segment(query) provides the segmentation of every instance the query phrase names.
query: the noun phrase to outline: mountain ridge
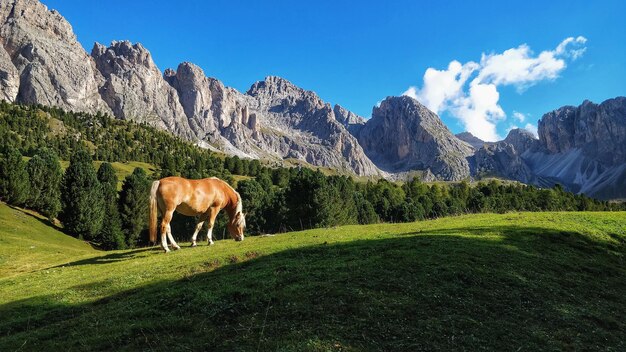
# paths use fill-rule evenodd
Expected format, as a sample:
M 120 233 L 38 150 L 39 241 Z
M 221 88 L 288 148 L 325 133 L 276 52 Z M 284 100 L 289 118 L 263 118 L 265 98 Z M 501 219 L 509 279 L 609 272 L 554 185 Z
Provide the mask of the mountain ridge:
M 181 62 L 176 69 L 159 70 L 148 49 L 140 43 L 113 40 L 108 47 L 95 42 L 89 54 L 78 42 L 70 24 L 56 10 L 51 10 L 36 0 L 14 0 L 0 3 L 0 98 L 13 102 L 54 106 L 69 110 L 91 113 L 100 112 L 110 114 L 117 118 L 149 123 L 204 147 L 243 157 L 282 162 L 287 159 L 296 159 L 312 165 L 333 168 L 347 174 L 388 178 L 456 181 L 491 176 L 503 177 L 541 186 L 550 186 L 557 181 L 572 191 L 608 198 L 615 194 L 626 198 L 626 102 L 626 98 L 619 97 L 597 104 L 587 101 L 577 107 L 565 106 L 544 115 L 538 125 L 539 139 L 522 130 L 512 130 L 503 141 L 487 143 L 466 132 L 454 136 L 437 115 L 411 97 L 389 97 L 373 108 L 371 118 L 367 120 L 337 104 L 333 105 L 321 99 L 315 92 L 301 88 L 282 77 L 269 76 L 252 84 L 246 92 L 240 92 L 207 75 L 201 68 L 191 62 Z

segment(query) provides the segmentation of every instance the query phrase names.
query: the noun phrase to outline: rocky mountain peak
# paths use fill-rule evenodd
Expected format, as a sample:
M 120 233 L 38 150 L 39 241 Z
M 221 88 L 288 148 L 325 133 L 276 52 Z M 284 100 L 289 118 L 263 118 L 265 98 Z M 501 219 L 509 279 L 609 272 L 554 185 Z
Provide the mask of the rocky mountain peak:
M 457 138 L 467 143 L 473 147 L 477 150 L 484 146 L 486 142 L 470 133 L 471 132 L 462 132 L 455 135 Z
M 132 44 L 130 41 L 125 40 L 123 41 L 112 41 L 109 47 L 106 47 L 99 43 L 95 43 L 91 54 L 94 59 L 99 60 L 101 64 L 99 67 L 109 67 L 117 65 L 142 66 L 150 70 L 152 70 L 156 68 L 149 51 L 139 43 Z M 106 70 L 103 74 L 109 74 L 110 70 Z
M 70 24 L 57 12 L 48 10 L 46 6 L 35 0 L 0 1 L 0 86 L 3 98 L 9 101 L 16 101 L 24 103 L 35 103 L 80 111 L 95 112 L 100 111 L 111 112 L 98 94 L 98 87 L 103 78 L 94 67 L 92 61 L 78 42 Z
M 543 115 L 538 124 L 538 134 L 542 146 L 552 153 L 560 153 L 575 149 L 581 149 L 584 155 L 597 160 L 606 165 L 614 165 L 626 162 L 626 97 L 618 97 L 613 99 L 609 99 L 598 105 L 587 100 L 577 107 L 569 106 L 563 107 Z
M 71 25 L 59 12 L 54 9 L 50 10 L 43 4 L 36 0 L 9 0 L 0 2 L 0 17 L 2 17 L 5 25 L 14 26 L 18 27 L 22 30 L 31 34 L 37 34 L 43 37 L 53 38 L 64 41 L 75 42 L 76 38 Z
M 336 120 L 344 126 L 352 135 L 357 136 L 361 129 L 365 124 L 366 120 L 362 117 L 352 112 L 337 104 L 333 108 L 334 115 Z
M 277 93 L 282 94 L 287 93 L 293 91 L 303 91 L 303 89 L 299 88 L 289 81 L 281 77 L 275 76 L 266 76 L 263 81 L 258 81 L 254 83 L 248 92 L 249 95 L 254 95 L 254 92 L 261 90 L 268 90 Z
M 295 85 L 289 81 L 283 78 L 275 76 L 268 76 L 262 81 L 257 82 L 253 84 L 246 94 L 256 98 L 264 102 L 265 104 L 274 105 L 278 102 L 282 102 L 283 105 L 293 105 L 296 101 L 305 102 L 312 108 L 322 108 L 325 104 L 314 92 L 305 90 Z M 328 105 L 328 109 L 332 110 L 329 104 Z
M 192 63 L 188 62 L 184 62 L 179 64 L 175 72 L 176 76 L 182 81 L 186 81 L 199 82 L 203 81 L 207 78 L 203 70 L 198 66 Z
M 383 170 L 391 172 L 402 172 L 412 170 L 430 170 L 438 179 L 453 180 L 459 180 L 469 177 L 469 166 L 466 157 L 472 154 L 472 148 L 457 138 L 450 132 L 437 115 L 414 99 L 406 96 L 399 97 L 389 97 L 382 101 L 380 105 L 373 109 L 372 117 L 360 131 L 358 139 L 366 153 Z
M 539 145 L 539 140 L 529 131 L 525 129 L 520 128 L 516 128 L 509 131 L 508 135 L 504 140 L 505 143 L 512 145 L 519 154 L 523 154 L 525 151 L 535 147 Z
M 150 52 L 139 43 L 133 44 L 128 41 L 113 41 L 109 47 L 96 43 L 92 51 L 92 55 L 95 65 L 106 80 L 100 88 L 100 94 L 117 118 L 146 122 L 171 131 L 185 138 L 192 139 L 196 137 L 190 127 L 176 91 L 165 79 L 153 61 Z
M 337 121 L 345 125 L 357 124 L 361 125 L 365 124 L 365 118 L 362 117 L 352 112 L 337 104 L 333 108 Z

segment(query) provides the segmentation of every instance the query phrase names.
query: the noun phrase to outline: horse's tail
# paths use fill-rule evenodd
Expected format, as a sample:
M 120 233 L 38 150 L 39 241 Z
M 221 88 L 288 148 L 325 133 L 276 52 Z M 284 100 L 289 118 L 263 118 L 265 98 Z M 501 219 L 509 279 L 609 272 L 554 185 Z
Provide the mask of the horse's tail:
M 150 209 L 149 222 L 150 242 L 155 243 L 157 239 L 157 219 L 158 215 L 157 198 L 157 192 L 160 182 L 160 181 L 156 180 L 152 184 L 150 195 Z

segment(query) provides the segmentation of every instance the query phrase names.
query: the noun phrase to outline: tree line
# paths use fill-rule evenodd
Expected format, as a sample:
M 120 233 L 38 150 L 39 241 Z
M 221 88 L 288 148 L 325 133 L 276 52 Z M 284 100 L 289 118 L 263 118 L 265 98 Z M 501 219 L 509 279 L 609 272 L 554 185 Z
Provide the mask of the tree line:
M 26 106 L 1 102 L 0 107 L 0 136 L 3 142 L 0 146 L 0 198 L 8 203 L 35 209 L 51 219 L 58 218 L 68 233 L 91 242 L 104 249 L 130 248 L 146 244 L 147 213 L 148 195 L 152 179 L 173 175 L 194 178 L 217 176 L 236 186 L 243 199 L 249 234 L 271 233 L 348 224 L 367 224 L 379 222 L 406 222 L 468 213 L 522 211 L 588 211 L 625 210 L 624 204 L 611 203 L 564 191 L 558 184 L 553 189 L 542 189 L 517 183 L 507 183 L 495 180 L 473 184 L 467 182 L 426 184 L 416 179 L 401 184 L 382 180 L 358 182 L 348 176 L 329 175 L 307 168 L 266 167 L 258 161 L 218 155 L 144 124 L 115 120 L 100 114 L 92 115 L 39 106 Z M 110 161 L 144 161 L 157 166 L 157 172 L 150 176 L 140 167 L 124 179 L 121 190 L 117 190 L 118 179 Z M 178 239 L 187 240 L 195 226 L 195 219 L 177 216 L 172 223 L 173 233 Z M 219 216 L 214 233 L 219 237 L 224 231 L 226 218 Z M 59 159 L 71 161 L 63 173 Z M 93 160 L 104 160 L 97 170 L 94 166 Z

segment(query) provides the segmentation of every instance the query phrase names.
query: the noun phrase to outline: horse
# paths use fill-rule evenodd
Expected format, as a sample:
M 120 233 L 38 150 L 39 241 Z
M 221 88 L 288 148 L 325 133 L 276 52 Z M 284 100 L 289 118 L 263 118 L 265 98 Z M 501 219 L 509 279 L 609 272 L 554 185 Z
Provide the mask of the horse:
M 161 237 L 161 245 L 165 253 L 169 252 L 167 241 L 168 237 L 173 248 L 177 250 L 181 247 L 175 242 L 171 232 L 170 224 L 174 211 L 187 216 L 194 216 L 199 217 L 192 239 L 192 247 L 196 246 L 196 238 L 204 223 L 208 220 L 207 240 L 209 245 L 213 245 L 212 232 L 216 217 L 220 210 L 225 209 L 229 217 L 227 227 L 232 238 L 237 241 L 244 241 L 245 215 L 242 211 L 242 201 L 240 195 L 229 184 L 222 180 L 214 177 L 196 180 L 179 177 L 166 177 L 152 183 L 149 205 L 150 209 L 150 241 L 154 243 L 157 238 L 157 217 L 159 211 L 163 216 L 160 227 Z

